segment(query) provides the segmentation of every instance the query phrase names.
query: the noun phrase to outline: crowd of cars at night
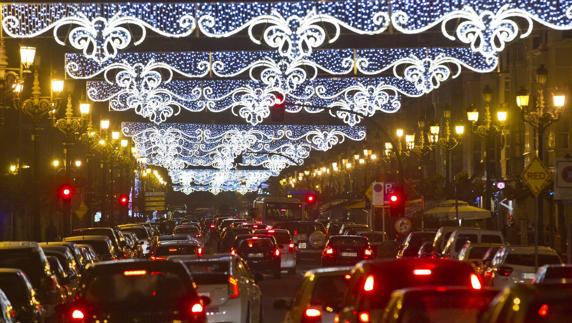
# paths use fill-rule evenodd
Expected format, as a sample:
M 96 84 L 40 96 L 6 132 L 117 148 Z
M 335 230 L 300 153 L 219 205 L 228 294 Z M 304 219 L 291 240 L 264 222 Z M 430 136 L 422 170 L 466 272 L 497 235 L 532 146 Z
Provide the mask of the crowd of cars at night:
M 371 231 L 364 225 L 349 223 L 323 223 L 308 221 L 284 221 L 270 225 L 234 217 L 216 217 L 193 221 L 181 218 L 176 221 L 125 224 L 114 227 L 77 228 L 61 241 L 40 242 L 18 241 L 0 243 L 0 297 L 2 322 L 264 322 L 263 294 L 258 284 L 265 279 L 291 279 L 297 272 L 298 259 L 313 255 L 321 256 L 321 266 L 304 272 L 302 281 L 293 299 L 276 299 L 274 308 L 286 310 L 284 322 L 539 322 L 567 322 L 572 310 L 566 305 L 572 296 L 572 266 L 564 265 L 559 255 L 549 247 L 539 247 L 536 265 L 533 248 L 505 244 L 501 232 L 462 227 L 442 227 L 436 231 L 411 232 L 401 243 L 383 239 L 383 233 Z

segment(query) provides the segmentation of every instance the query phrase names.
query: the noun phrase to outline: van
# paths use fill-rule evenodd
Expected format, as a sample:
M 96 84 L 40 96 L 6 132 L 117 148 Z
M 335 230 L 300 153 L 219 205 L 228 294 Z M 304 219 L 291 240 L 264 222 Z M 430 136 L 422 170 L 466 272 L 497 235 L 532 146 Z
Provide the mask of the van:
M 504 237 L 500 231 L 492 230 L 486 230 L 475 228 L 459 228 L 452 232 L 441 254 L 444 257 L 455 259 L 457 259 L 459 253 L 465 244 L 469 241 L 472 243 L 487 243 L 504 244 Z

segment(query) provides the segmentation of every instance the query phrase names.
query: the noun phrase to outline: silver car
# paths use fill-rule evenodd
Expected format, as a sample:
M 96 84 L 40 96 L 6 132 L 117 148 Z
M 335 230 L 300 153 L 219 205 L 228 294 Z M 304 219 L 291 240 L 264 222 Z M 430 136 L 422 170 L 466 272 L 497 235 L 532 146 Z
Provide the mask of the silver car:
M 241 257 L 224 254 L 219 255 L 208 255 L 200 258 L 193 256 L 172 256 L 167 259 L 175 261 L 182 261 L 192 273 L 193 279 L 198 286 L 197 291 L 202 296 L 208 296 L 212 302 L 206 307 L 208 323 L 221 322 L 262 322 L 261 292 L 255 277 L 250 271 L 246 262 Z

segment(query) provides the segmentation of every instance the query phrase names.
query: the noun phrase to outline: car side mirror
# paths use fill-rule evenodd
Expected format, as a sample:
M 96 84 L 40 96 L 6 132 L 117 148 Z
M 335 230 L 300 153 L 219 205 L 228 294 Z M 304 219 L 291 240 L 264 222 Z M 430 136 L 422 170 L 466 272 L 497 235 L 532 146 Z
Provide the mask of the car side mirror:
M 254 274 L 254 279 L 256 283 L 259 283 L 263 281 L 264 280 L 264 276 L 260 273 L 259 274 L 258 272 Z
M 283 299 L 278 299 L 274 301 L 273 306 L 275 309 L 284 310 L 289 310 L 291 307 L 291 301 L 286 299 L 281 298 Z
M 200 297 L 201 301 L 202 301 L 204 306 L 206 307 L 207 306 L 211 303 L 211 301 L 210 297 L 203 295 L 201 296 Z

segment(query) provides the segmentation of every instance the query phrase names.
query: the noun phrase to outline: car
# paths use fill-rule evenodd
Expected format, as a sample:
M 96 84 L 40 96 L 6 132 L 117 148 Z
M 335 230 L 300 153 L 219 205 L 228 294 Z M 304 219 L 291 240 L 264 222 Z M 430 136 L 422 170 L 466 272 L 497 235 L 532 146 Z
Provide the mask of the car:
M 64 303 L 73 295 L 74 290 L 77 285 L 77 276 L 72 278 L 68 274 L 63 267 L 60 261 L 57 257 L 53 256 L 47 256 L 48 262 L 52 271 L 55 275 L 58 282 L 65 290 L 66 293 L 64 297 Z
M 490 249 L 497 250 L 504 246 L 503 244 L 493 243 L 475 243 L 468 241 L 461 249 L 458 255 L 457 259 L 460 261 L 465 261 L 469 262 L 473 264 L 477 267 L 481 267 L 483 264 L 483 259 L 485 255 Z
M 536 271 L 535 265 L 534 246 L 507 246 L 499 249 L 495 255 L 492 261 L 491 267 L 487 268 L 484 274 L 485 279 L 491 285 L 496 288 L 500 288 L 509 287 L 519 282 L 525 282 L 529 283 L 533 281 Z M 544 246 L 538 246 L 538 266 L 550 264 L 561 264 L 562 262 L 557 252 L 552 248 Z
M 92 264 L 97 261 L 97 256 L 95 251 L 91 245 L 85 244 L 76 244 L 80 251 L 82 255 L 82 256 L 85 260 L 86 266 Z
M 456 259 L 460 251 L 465 244 L 465 243 L 469 241 L 473 243 L 489 243 L 504 244 L 504 239 L 502 234 L 500 231 L 490 230 L 484 230 L 476 228 L 462 228 L 452 232 L 445 246 L 441 252 L 441 256 Z
M 572 298 L 572 285 L 568 284 L 524 284 L 520 283 L 508 288 L 504 289 L 491 303 L 488 309 L 481 317 L 480 323 L 521 323 L 544 322 L 564 323 L 569 322 L 572 315 L 572 306 L 569 305 Z
M 281 269 L 286 271 L 291 274 L 294 274 L 296 270 L 297 260 L 297 249 L 295 244 L 292 239 L 289 231 L 285 229 L 268 229 L 266 234 L 273 236 L 276 240 L 279 249 L 281 254 Z
M 104 235 L 82 235 L 78 236 L 70 236 L 63 239 L 67 242 L 72 242 L 80 244 L 87 244 L 91 246 L 95 251 L 99 260 L 103 261 L 119 259 L 119 256 L 111 240 L 108 236 Z
M 165 322 L 180 321 L 196 323 L 206 322 L 206 313 L 205 308 L 210 302 L 209 297 L 200 297 L 197 292 L 190 272 L 182 263 L 164 260 L 154 261 L 139 259 L 105 261 L 90 266 L 82 276 L 80 284 L 73 302 L 59 308 L 61 315 L 69 322 Z
M 396 258 L 413 257 L 418 257 L 418 253 L 420 248 L 422 244 L 428 241 L 433 241 L 436 233 L 435 231 L 415 231 L 408 234 L 404 241 L 401 245 L 398 251 Z
M 121 258 L 125 258 L 124 249 L 124 242 L 120 241 L 119 232 L 121 231 L 117 230 L 117 231 L 110 227 L 90 227 L 86 228 L 78 228 L 73 230 L 71 236 L 84 236 L 89 235 L 93 236 L 94 235 L 107 236 L 112 243 L 115 250 L 116 256 Z M 65 242 L 69 240 L 64 239 Z
M 433 241 L 433 245 L 432 243 L 433 248 L 432 252 L 436 255 L 439 256 L 441 255 L 443 250 L 451 235 L 454 231 L 460 229 L 465 228 L 467 227 L 451 226 L 442 226 L 436 231 Z
M 147 227 L 142 224 L 126 224 L 122 225 L 118 225 L 118 228 L 124 233 L 130 233 L 135 234 L 138 243 L 141 247 L 142 251 L 142 256 L 147 256 L 149 252 L 150 246 L 152 240 L 152 236 L 149 231 Z
M 326 238 L 329 238 L 329 236 L 334 235 L 338 235 L 340 231 L 341 226 L 346 222 L 333 221 L 329 221 L 326 225 Z
M 363 319 L 361 320 L 374 323 L 416 323 L 439 322 L 452 322 L 477 323 L 480 317 L 488 307 L 489 304 L 500 291 L 493 289 L 476 289 L 461 287 L 425 286 L 427 287 L 410 288 L 398 290 L 393 292 L 387 306 L 382 315 L 378 317 Z
M 326 241 L 325 228 L 323 224 L 310 221 L 288 221 L 276 223 L 273 227 L 275 229 L 286 229 L 291 233 L 293 241 L 297 246 L 297 249 L 300 254 L 313 254 L 318 253 L 324 248 Z
M 173 230 L 173 234 L 187 234 L 198 240 L 202 240 L 202 234 L 200 228 L 198 224 L 180 224 L 182 225 L 177 225 Z
M 55 256 L 59 261 L 65 271 L 66 275 L 69 279 L 69 282 L 75 282 L 75 280 L 79 278 L 80 273 L 80 269 L 74 257 L 66 246 L 47 245 L 43 243 L 39 243 L 46 256 Z
M 367 224 L 347 223 L 341 226 L 338 234 L 341 235 L 354 235 L 358 232 L 361 231 L 366 231 L 370 230 L 369 226 Z
M 352 267 L 338 267 L 336 268 L 323 268 L 307 271 L 304 275 L 304 279 L 300 286 L 295 298 L 290 302 L 283 300 L 279 300 L 275 302 L 274 306 L 279 309 L 288 309 L 283 321 L 284 323 L 307 322 L 324 322 L 322 323 L 334 322 L 336 311 L 342 304 L 343 298 L 348 285 L 349 273 Z
M 42 322 L 46 313 L 44 308 L 36 296 L 37 294 L 29 280 L 22 270 L 10 268 L 0 268 L 0 290 L 4 291 L 11 303 L 15 311 L 15 316 L 14 320 L 18 322 L 30 322 L 37 323 Z
M 15 319 L 15 311 L 10 301 L 2 290 L 0 288 L 0 322 L 5 323 L 9 323 L 16 322 Z
M 281 276 L 281 253 L 279 247 L 275 244 L 275 240 L 269 237 L 258 237 L 256 236 L 249 239 L 241 241 L 236 249 L 231 250 L 231 254 L 240 256 L 247 261 L 249 268 L 256 273 L 268 273 L 272 274 L 277 278 Z
M 355 235 L 335 235 L 330 237 L 322 253 L 321 260 L 322 266 L 328 266 L 353 265 L 362 260 L 371 259 L 374 257 L 373 251 L 366 237 Z
M 224 218 L 226 219 L 222 219 L 218 225 L 217 228 L 219 239 L 222 238 L 222 234 L 225 229 L 226 228 L 231 226 L 235 224 L 236 223 L 240 223 L 244 222 L 244 219 L 230 218 Z
M 41 242 L 42 247 L 46 246 L 53 247 L 51 246 L 58 247 L 66 247 L 71 253 L 74 257 L 77 266 L 78 264 L 79 273 L 83 272 L 83 271 L 89 262 L 84 258 L 83 254 L 80 249 L 76 244 L 72 242 L 58 241 L 52 241 L 48 242 Z
M 65 288 L 60 285 L 55 275 L 51 269 L 47 259 L 42 249 L 36 242 L 22 241 L 11 241 L 9 242 L 0 242 L 0 268 L 10 268 L 19 269 L 26 274 L 32 284 L 33 288 L 37 290 L 39 301 L 45 306 L 47 317 L 52 317 L 55 313 L 55 307 L 65 302 L 67 296 Z
M 136 233 L 130 232 L 122 232 L 124 236 L 126 243 L 127 248 L 130 250 L 133 258 L 142 258 L 144 254 L 143 249 L 143 242 L 139 240 L 135 234 Z
M 241 322 L 262 322 L 261 291 L 257 283 L 261 279 L 260 274 L 255 276 L 250 270 L 245 260 L 239 257 L 226 254 L 219 254 L 202 257 L 190 256 L 170 256 L 168 260 L 183 262 L 192 274 L 199 295 L 208 295 L 212 301 L 206 309 L 208 321 L 209 323 L 234 321 Z
M 352 270 L 348 289 L 345 295 L 343 305 L 338 314 L 338 322 L 359 322 L 359 317 L 379 317 L 383 312 L 390 298 L 392 292 L 396 290 L 410 287 L 433 286 L 455 286 L 482 289 L 482 284 L 471 265 L 454 260 L 426 258 L 404 258 L 391 260 L 372 260 L 359 262 Z
M 242 228 L 226 227 L 223 231 L 217 248 L 219 252 L 228 252 L 231 248 L 235 240 L 235 237 L 239 235 L 248 235 L 252 234 L 252 230 L 248 228 Z
M 539 267 L 534 279 L 533 282 L 537 284 L 568 284 L 572 283 L 572 265 L 568 264 L 557 264 L 553 265 L 546 265 Z
M 201 256 L 204 254 L 204 250 L 201 245 L 194 241 L 182 240 L 175 240 L 171 241 L 162 241 L 151 251 L 150 256 L 150 260 L 161 260 L 165 259 L 169 256 L 176 255 L 194 255 Z
M 378 255 L 378 249 L 382 246 L 384 241 L 385 241 L 386 235 L 383 231 L 360 231 L 355 234 L 361 236 L 363 236 L 367 238 L 374 252 L 374 254 Z

